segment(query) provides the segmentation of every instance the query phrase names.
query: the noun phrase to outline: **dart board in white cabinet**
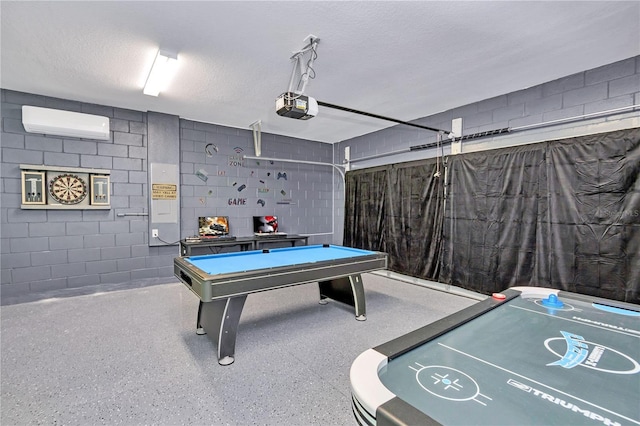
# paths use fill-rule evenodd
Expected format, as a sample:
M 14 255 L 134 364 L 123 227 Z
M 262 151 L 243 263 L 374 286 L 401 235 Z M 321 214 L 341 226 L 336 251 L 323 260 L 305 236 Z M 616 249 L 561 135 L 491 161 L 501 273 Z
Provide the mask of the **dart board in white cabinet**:
M 78 205 L 87 204 L 88 186 L 88 175 L 84 173 L 49 173 L 49 179 L 48 190 L 50 197 L 50 204 L 57 203 L 61 205 Z
M 22 196 L 21 209 L 47 209 L 70 210 L 84 210 L 91 209 L 106 210 L 110 209 L 111 196 L 110 171 L 105 169 L 81 168 L 25 164 L 20 164 Z

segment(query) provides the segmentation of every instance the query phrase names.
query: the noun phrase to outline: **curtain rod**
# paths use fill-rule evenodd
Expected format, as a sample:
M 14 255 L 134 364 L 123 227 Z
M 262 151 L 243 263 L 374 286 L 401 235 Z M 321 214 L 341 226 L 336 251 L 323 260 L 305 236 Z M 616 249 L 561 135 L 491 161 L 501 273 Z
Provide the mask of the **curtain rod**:
M 627 110 L 634 109 L 640 106 L 640 104 L 636 104 L 630 106 L 622 107 L 598 112 L 586 114 L 560 119 L 539 123 L 511 128 L 510 127 L 510 131 L 517 131 L 534 128 L 557 124 L 568 121 L 593 117 L 596 116 L 613 114 Z
M 540 123 L 512 128 L 507 128 L 478 133 L 448 140 L 446 139 L 441 142 L 442 146 L 447 145 L 451 142 L 465 139 L 477 138 L 534 128 L 548 126 L 568 121 L 576 120 L 582 118 L 590 118 L 595 116 L 612 114 L 634 109 L 640 107 L 640 103 L 630 106 L 618 108 L 592 113 L 561 119 Z M 433 148 L 437 146 L 437 142 L 421 145 L 400 150 L 377 154 L 350 160 L 350 163 L 360 162 L 387 156 L 391 156 L 429 148 Z
M 600 116 L 617 114 L 627 110 L 631 110 L 640 107 L 640 103 L 634 105 L 617 108 L 576 116 L 528 125 L 510 128 L 504 128 L 491 130 L 453 138 L 443 142 L 442 144 L 450 144 L 450 143 L 464 140 L 475 139 L 483 137 L 515 132 L 523 130 L 527 130 L 555 125 L 573 121 Z M 420 150 L 429 148 L 436 147 L 438 143 L 435 142 L 427 144 L 419 145 L 410 147 L 410 151 Z

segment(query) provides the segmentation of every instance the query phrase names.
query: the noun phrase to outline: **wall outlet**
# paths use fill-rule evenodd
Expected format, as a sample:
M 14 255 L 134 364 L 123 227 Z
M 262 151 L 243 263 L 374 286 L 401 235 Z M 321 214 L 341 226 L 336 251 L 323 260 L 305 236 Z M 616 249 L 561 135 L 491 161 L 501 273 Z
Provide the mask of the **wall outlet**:
M 157 238 L 159 237 L 159 233 L 158 229 L 152 229 L 152 236 L 153 238 Z

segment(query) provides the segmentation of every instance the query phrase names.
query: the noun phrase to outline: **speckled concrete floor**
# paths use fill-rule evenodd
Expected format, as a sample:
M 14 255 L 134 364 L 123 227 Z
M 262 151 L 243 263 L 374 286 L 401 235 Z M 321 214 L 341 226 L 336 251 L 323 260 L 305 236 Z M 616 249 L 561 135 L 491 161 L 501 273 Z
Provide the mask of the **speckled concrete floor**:
M 367 274 L 363 276 L 367 299 L 367 322 L 356 322 L 352 310 L 335 302 L 319 305 L 317 284 L 309 284 L 250 295 L 243 310 L 237 339 L 235 364 L 225 367 L 218 365 L 214 346 L 207 337 L 195 335 L 195 325 L 198 299 L 180 283 L 175 283 L 10 305 L 1 307 L 1 425 L 96 425 L 100 424 L 217 425 L 356 425 L 350 407 L 349 369 L 353 360 L 363 351 L 472 304 L 475 300 L 429 289 L 374 274 Z

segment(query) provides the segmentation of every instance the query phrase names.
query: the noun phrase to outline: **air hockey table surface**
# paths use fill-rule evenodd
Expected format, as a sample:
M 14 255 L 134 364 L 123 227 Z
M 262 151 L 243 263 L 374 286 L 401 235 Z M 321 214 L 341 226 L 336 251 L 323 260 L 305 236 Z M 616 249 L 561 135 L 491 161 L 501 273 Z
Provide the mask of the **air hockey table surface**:
M 601 424 L 606 425 L 640 425 L 640 306 L 543 288 L 515 287 L 446 318 L 362 353 L 353 363 L 350 374 L 354 415 L 360 424 L 545 425 Z

